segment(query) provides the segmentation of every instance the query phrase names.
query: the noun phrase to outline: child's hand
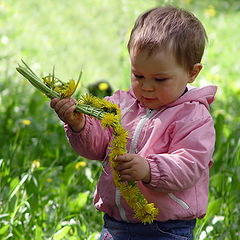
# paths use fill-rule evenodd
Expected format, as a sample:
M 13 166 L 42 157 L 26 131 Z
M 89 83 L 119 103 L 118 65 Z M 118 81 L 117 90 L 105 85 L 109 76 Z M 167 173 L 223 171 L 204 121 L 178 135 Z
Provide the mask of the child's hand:
M 148 163 L 146 159 L 136 154 L 123 154 L 125 155 L 118 156 L 116 160 L 114 161 L 118 162 L 118 166 L 115 168 L 119 173 L 123 181 L 136 181 L 141 180 L 145 182 L 145 183 L 149 183 L 150 181 L 150 168 Z
M 78 132 L 80 132 L 83 128 L 85 124 L 85 115 L 79 112 L 75 112 L 76 107 L 75 102 L 76 101 L 72 98 L 70 99 L 68 98 L 64 99 L 54 98 L 53 100 L 52 98 L 50 105 L 55 111 L 60 119 L 71 127 L 73 131 Z

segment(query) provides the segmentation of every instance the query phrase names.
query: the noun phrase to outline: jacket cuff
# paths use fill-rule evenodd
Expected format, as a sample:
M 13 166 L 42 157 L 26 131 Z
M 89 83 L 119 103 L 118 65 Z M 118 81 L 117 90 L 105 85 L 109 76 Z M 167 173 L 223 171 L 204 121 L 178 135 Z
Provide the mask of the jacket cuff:
M 147 159 L 150 167 L 151 178 L 149 183 L 146 183 L 143 185 L 148 186 L 152 188 L 156 188 L 158 185 L 158 183 L 161 177 L 160 175 L 161 175 L 157 164 L 155 160 L 153 159 Z
M 91 124 L 89 122 L 88 117 L 86 117 L 85 124 L 81 131 L 80 132 L 76 132 L 70 127 L 71 126 L 65 123 L 64 126 L 65 131 L 67 136 L 70 137 L 70 136 L 75 137 L 82 137 L 86 139 L 90 138 L 89 137 L 90 130 L 90 126 Z

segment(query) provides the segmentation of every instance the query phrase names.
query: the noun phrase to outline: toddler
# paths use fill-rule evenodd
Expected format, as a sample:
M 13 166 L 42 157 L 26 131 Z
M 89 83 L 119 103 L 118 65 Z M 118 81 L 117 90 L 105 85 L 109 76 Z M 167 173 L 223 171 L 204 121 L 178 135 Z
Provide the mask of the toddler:
M 65 124 L 66 134 L 71 145 L 77 153 L 89 159 L 105 161 L 104 170 L 99 179 L 96 189 L 94 203 L 97 209 L 104 212 L 104 224 L 100 239 L 134 240 L 143 239 L 193 239 L 193 232 L 196 222 L 196 218 L 202 218 L 206 213 L 208 199 L 209 177 L 209 170 L 211 166 L 215 140 L 214 122 L 209 112 L 209 105 L 213 102 L 216 91 L 216 86 L 208 86 L 201 88 L 192 87 L 187 84 L 194 82 L 202 68 L 201 61 L 207 38 L 204 28 L 199 20 L 191 12 L 172 6 L 153 8 L 139 16 L 132 30 L 128 46 L 131 63 L 131 86 L 129 91 L 117 91 L 110 97 L 105 98 L 119 105 L 121 111 L 123 127 L 129 131 L 130 138 L 126 146 L 128 153 L 117 158 L 118 165 L 116 169 L 124 181 L 136 181 L 140 190 L 147 200 L 155 205 L 160 210 L 156 220 L 151 224 L 144 224 L 134 217 L 133 211 L 122 197 L 113 182 L 113 175 L 108 158 L 109 151 L 108 147 L 112 136 L 111 132 L 102 128 L 99 121 L 80 113 L 76 114 L 74 102 L 70 99 L 52 99 L 51 106 Z

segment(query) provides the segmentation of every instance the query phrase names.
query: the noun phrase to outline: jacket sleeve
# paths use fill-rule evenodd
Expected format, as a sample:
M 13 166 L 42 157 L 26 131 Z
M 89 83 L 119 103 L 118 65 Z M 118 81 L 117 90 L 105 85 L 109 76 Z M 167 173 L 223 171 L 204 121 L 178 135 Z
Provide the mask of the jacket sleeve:
M 86 119 L 86 123 L 84 127 L 81 132 L 77 133 L 72 130 L 69 125 L 65 124 L 64 126 L 67 138 L 70 144 L 77 154 L 89 159 L 96 160 L 104 160 L 106 155 L 106 151 L 110 141 L 112 137 L 112 130 L 107 128 L 105 132 L 101 124 L 100 120 L 95 119 L 86 115 L 85 114 Z M 120 91 L 116 91 L 112 97 L 106 97 L 105 99 L 113 102 L 119 105 L 120 100 Z
M 77 133 L 73 131 L 72 130 L 69 125 L 65 124 L 64 126 L 67 138 L 70 144 L 76 153 L 86 158 L 93 160 L 104 160 L 106 154 L 106 150 L 111 139 L 111 133 L 109 129 L 104 130 L 99 120 L 86 116 L 86 123 L 84 128 L 81 132 Z
M 200 178 L 203 172 L 204 171 L 208 171 L 212 164 L 212 155 L 214 150 L 215 136 L 214 124 L 210 115 L 204 119 L 192 120 L 190 123 L 182 120 L 174 123 L 172 127 L 171 135 L 171 140 L 168 152 L 163 154 L 150 154 L 146 157 L 149 163 L 151 171 L 151 179 L 150 183 L 145 185 L 156 191 L 165 192 L 180 191 L 192 187 Z

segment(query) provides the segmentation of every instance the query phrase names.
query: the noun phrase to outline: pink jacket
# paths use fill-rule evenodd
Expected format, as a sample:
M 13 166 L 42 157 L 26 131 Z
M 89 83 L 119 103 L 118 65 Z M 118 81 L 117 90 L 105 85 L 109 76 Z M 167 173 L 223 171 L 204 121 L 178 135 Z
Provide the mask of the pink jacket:
M 117 104 L 121 110 L 123 127 L 129 131 L 130 138 L 127 145 L 127 149 L 129 153 L 136 153 L 147 159 L 149 163 L 151 171 L 151 180 L 149 184 L 145 184 L 139 180 L 138 184 L 139 188 L 147 200 L 154 203 L 159 210 L 158 221 L 163 221 L 179 219 L 185 219 L 202 218 L 206 213 L 208 199 L 209 177 L 209 169 L 212 164 L 212 155 L 214 150 L 215 136 L 214 123 L 209 111 L 209 105 L 213 102 L 217 87 L 213 86 L 209 86 L 202 88 L 188 87 L 188 92 L 174 102 L 163 108 L 158 110 L 153 110 L 147 109 L 140 104 L 131 89 L 126 92 L 120 90 L 108 99 Z M 118 220 L 129 222 L 140 222 L 133 217 L 133 211 L 121 196 L 118 189 L 114 186 L 111 167 L 107 157 L 109 152 L 108 145 L 112 136 L 109 130 L 104 131 L 99 121 L 86 116 L 86 124 L 84 129 L 80 133 L 76 133 L 71 130 L 68 125 L 65 125 L 66 134 L 71 145 L 78 154 L 89 159 L 93 159 L 102 161 L 106 159 L 105 165 L 98 182 L 96 189 L 94 203 L 97 209 L 104 212 Z

